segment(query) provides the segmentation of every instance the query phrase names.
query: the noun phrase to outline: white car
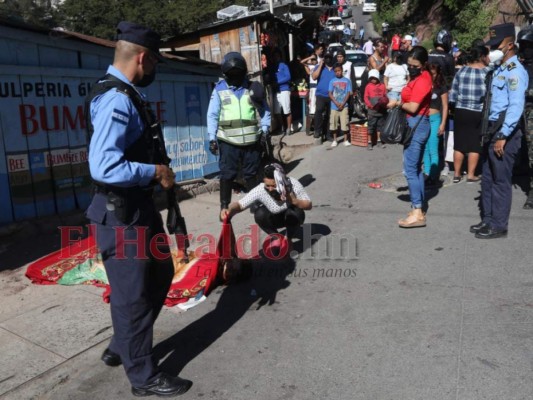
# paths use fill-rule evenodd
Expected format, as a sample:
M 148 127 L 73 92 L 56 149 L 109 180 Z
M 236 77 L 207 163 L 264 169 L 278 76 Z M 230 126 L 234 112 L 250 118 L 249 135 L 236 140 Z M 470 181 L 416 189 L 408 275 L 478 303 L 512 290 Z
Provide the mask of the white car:
M 363 11 L 363 14 L 368 13 L 375 12 L 377 11 L 377 7 L 376 0 L 364 0 L 362 11 Z
M 341 31 L 343 31 L 345 27 L 341 17 L 331 17 L 327 20 L 326 25 L 326 29 Z
M 361 77 L 364 71 L 367 66 L 368 61 L 368 57 L 363 50 L 346 50 L 346 60 L 351 62 L 354 69 L 357 84 L 360 88 L 361 84 Z
M 333 42 L 335 43 L 330 43 L 327 48 L 327 52 L 333 55 L 334 56 L 336 56 L 337 51 L 340 49 L 345 49 L 346 53 L 347 52 L 351 50 L 347 50 L 353 47 L 353 43 L 347 42 L 344 46 L 342 43 L 338 42 Z

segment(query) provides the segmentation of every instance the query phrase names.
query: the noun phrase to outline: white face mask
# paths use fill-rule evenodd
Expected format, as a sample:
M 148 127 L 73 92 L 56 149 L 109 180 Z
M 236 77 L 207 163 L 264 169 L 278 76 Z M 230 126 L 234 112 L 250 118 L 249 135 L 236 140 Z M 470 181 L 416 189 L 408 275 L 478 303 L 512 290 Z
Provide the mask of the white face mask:
M 494 50 L 489 52 L 489 59 L 490 61 L 489 66 L 493 67 L 496 66 L 500 65 L 504 56 L 504 53 L 500 50 Z

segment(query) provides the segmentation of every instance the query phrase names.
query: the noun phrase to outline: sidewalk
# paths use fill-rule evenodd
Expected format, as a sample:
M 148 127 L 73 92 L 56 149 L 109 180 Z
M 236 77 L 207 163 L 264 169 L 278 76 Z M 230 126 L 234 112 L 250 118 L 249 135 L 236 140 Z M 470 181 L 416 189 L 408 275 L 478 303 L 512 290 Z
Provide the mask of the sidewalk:
M 429 192 L 428 227 L 414 230 L 401 230 L 395 221 L 405 216 L 410 206 L 401 176 L 401 147 L 395 146 L 370 151 L 354 146 L 326 150 L 327 145 L 312 146 L 312 139 L 299 132 L 283 139 L 292 146 L 301 145 L 290 165 L 290 175 L 305 181 L 314 209 L 306 213 L 306 232 L 317 242 L 308 248 L 300 241 L 298 257 L 282 266 L 258 262 L 263 272 L 247 283 L 216 289 L 203 304 L 179 314 L 175 309 L 164 309 L 155 326 L 156 353 L 164 369 L 194 381 L 193 387 L 182 399 L 241 400 L 307 399 L 334 400 L 524 400 L 533 398 L 533 282 L 531 237 L 533 222 L 533 212 L 521 208 L 526 196 L 515 187 L 508 238 L 490 241 L 475 239 L 467 227 L 479 221 L 479 184 L 446 183 L 444 187 Z M 108 304 L 101 302 L 102 289 L 89 286 L 33 286 L 24 276 L 25 268 L 0 272 L 0 294 L 4 302 L 0 314 L 0 399 L 70 399 L 133 399 L 122 368 L 107 368 L 98 360 L 112 333 Z M 181 202 L 182 210 L 191 234 L 209 233 L 218 235 L 218 191 Z M 247 233 L 253 217 L 246 211 L 233 218 L 236 235 Z M 331 253 L 338 243 L 345 243 L 344 248 L 356 253 Z M 370 189 L 367 184 L 376 181 L 384 183 L 383 189 Z

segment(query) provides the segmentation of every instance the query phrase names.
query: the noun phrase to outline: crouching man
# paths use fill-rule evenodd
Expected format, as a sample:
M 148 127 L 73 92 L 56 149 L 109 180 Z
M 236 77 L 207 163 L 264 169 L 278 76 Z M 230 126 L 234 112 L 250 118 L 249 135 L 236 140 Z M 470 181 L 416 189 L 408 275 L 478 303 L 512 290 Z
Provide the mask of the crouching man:
M 302 185 L 297 179 L 286 176 L 285 172 L 279 164 L 274 163 L 267 165 L 264 169 L 264 177 L 263 182 L 251 190 L 248 194 L 238 201 L 230 204 L 228 210 L 221 210 L 221 219 L 229 218 L 238 213 L 255 204 L 257 205 L 254 214 L 255 221 L 260 228 L 269 235 L 278 233 L 278 229 L 282 228 L 286 228 L 286 236 L 290 243 L 298 227 L 302 225 L 305 219 L 305 214 L 304 210 L 310 210 L 312 207 L 312 203 L 307 193 Z

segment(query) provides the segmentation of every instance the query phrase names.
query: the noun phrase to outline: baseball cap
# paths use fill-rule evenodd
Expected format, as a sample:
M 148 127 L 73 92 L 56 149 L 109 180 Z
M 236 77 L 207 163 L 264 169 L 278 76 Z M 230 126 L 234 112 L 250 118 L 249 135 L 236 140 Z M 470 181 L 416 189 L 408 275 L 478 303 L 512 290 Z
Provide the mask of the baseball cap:
M 373 69 L 369 71 L 368 75 L 368 79 L 373 78 L 377 78 L 375 79 L 380 80 L 380 75 L 378 70 L 377 69 Z
M 121 21 L 117 27 L 117 40 L 122 40 L 142 46 L 151 50 L 160 61 L 165 61 L 159 51 L 160 41 L 161 39 L 159 34 L 149 28 L 143 26 L 136 23 L 125 21 Z
M 413 39 L 414 38 L 410 35 L 405 35 L 403 39 L 404 40 L 412 41 Z

